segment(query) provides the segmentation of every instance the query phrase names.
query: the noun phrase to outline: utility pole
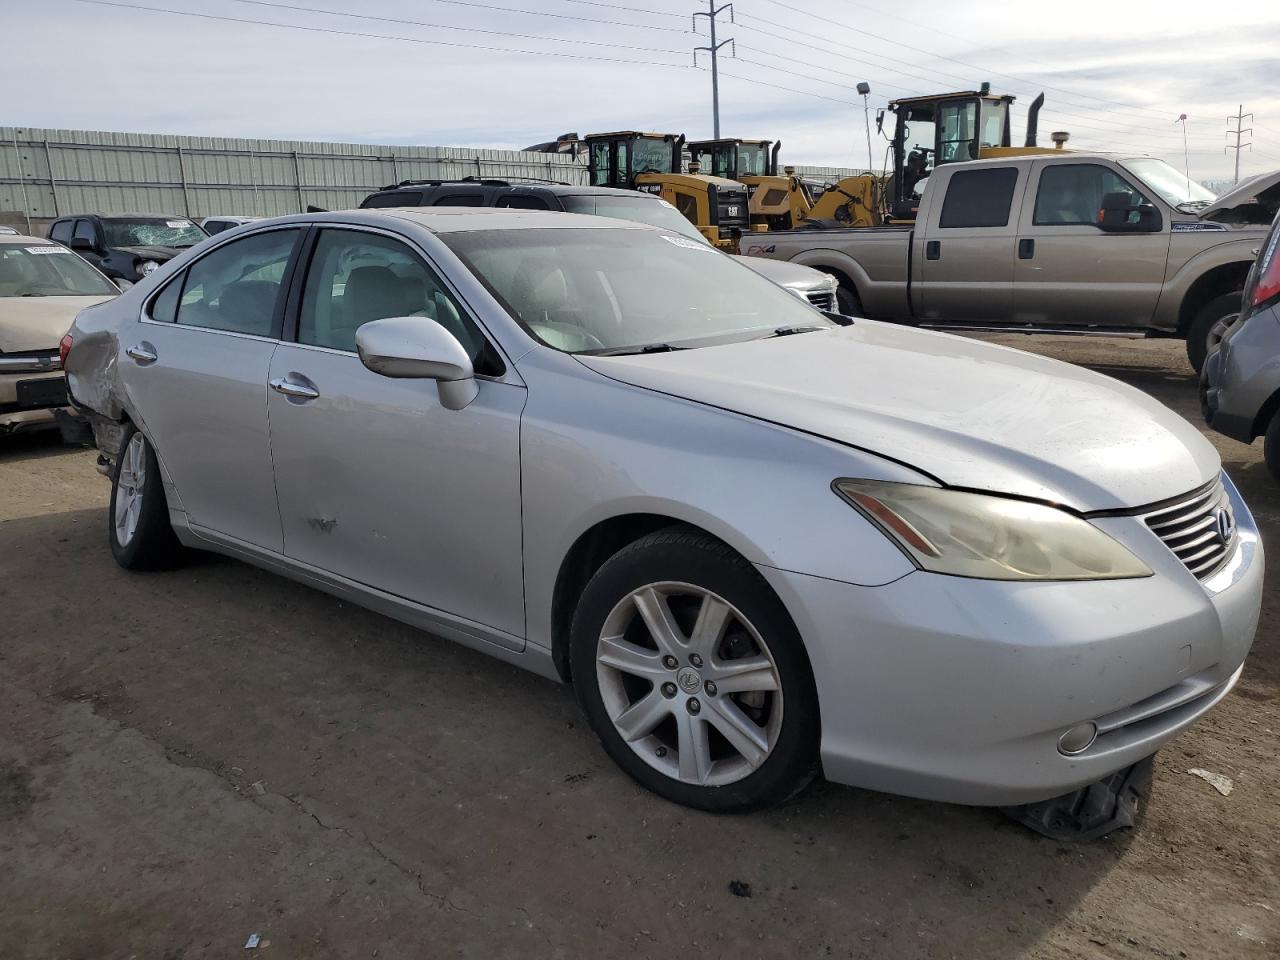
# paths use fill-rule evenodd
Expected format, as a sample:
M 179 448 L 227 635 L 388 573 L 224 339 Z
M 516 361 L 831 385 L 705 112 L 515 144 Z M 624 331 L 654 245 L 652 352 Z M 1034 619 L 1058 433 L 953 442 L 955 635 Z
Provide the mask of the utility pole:
M 694 52 L 694 65 L 697 66 L 697 52 L 706 51 L 710 53 L 711 61 L 713 104 L 713 125 L 715 138 L 720 139 L 719 97 L 718 88 L 718 50 L 729 44 L 736 57 L 736 46 L 732 37 L 717 43 L 717 23 L 719 15 L 727 10 L 730 16 L 730 22 L 735 23 L 732 3 L 726 3 L 717 8 L 714 0 L 708 0 L 708 11 L 692 14 L 694 32 L 697 33 L 697 17 L 707 17 L 710 33 L 710 46 L 695 47 Z
M 1244 114 L 1242 103 L 1238 108 L 1238 113 L 1227 117 L 1228 122 L 1235 121 L 1235 129 L 1228 128 L 1225 135 L 1229 138 L 1235 136 L 1235 145 L 1229 144 L 1224 148 L 1224 152 L 1231 150 L 1235 151 L 1234 183 L 1239 183 L 1239 163 L 1240 153 L 1243 148 L 1247 147 L 1251 150 L 1251 142 L 1241 143 L 1241 137 L 1245 134 L 1252 132 L 1252 128 L 1243 128 L 1242 124 L 1246 118 L 1252 120 L 1253 113 Z
M 1183 113 L 1173 122 L 1182 124 L 1183 137 L 1184 141 L 1184 170 L 1187 182 L 1188 196 L 1190 196 L 1191 184 L 1189 173 L 1189 159 L 1186 128 L 1188 118 L 1187 114 Z

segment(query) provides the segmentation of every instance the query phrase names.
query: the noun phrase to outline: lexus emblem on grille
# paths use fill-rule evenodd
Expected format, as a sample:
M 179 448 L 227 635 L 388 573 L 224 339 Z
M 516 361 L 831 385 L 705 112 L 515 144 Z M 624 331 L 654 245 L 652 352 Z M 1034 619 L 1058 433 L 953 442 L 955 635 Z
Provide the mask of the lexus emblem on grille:
M 1236 525 L 1232 511 L 1227 507 L 1218 510 L 1215 514 L 1217 534 L 1223 544 L 1230 543 L 1236 531 Z

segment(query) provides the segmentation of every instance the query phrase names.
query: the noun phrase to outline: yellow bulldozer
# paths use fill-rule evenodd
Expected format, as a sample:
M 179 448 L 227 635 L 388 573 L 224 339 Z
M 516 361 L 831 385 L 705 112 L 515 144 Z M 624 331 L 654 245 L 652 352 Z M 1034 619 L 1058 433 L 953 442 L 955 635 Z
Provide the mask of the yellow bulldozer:
M 702 173 L 695 160 L 685 174 L 683 158 L 685 139 L 683 135 L 622 131 L 585 136 L 591 186 L 629 188 L 653 194 L 673 205 L 715 246 L 736 251 L 738 236 L 751 230 L 748 208 L 748 191 L 744 185 L 731 179 Z

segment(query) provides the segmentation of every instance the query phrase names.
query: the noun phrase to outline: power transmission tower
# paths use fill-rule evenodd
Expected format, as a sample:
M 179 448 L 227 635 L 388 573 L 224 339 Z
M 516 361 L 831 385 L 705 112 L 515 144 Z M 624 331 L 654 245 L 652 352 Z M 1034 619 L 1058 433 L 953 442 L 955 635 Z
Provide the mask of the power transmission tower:
M 717 24 L 719 15 L 727 10 L 730 16 L 730 22 L 735 23 L 732 3 L 726 3 L 717 8 L 714 0 L 708 0 L 708 11 L 692 14 L 694 32 L 697 33 L 697 17 L 707 17 L 710 33 L 710 45 L 694 48 L 694 64 L 697 65 L 697 52 L 702 51 L 710 52 L 713 102 L 713 125 L 715 138 L 720 139 L 719 97 L 718 90 L 718 50 L 727 45 L 731 45 L 732 53 L 736 57 L 736 46 L 732 37 L 717 43 Z
M 1252 120 L 1253 113 L 1243 113 L 1243 105 L 1238 105 L 1238 114 L 1227 116 L 1228 122 L 1235 121 L 1235 129 L 1228 128 L 1225 135 L 1229 138 L 1235 136 L 1235 145 L 1229 144 L 1224 148 L 1224 152 L 1235 150 L 1234 184 L 1239 182 L 1239 167 L 1240 151 L 1247 147 L 1251 150 L 1251 142 L 1241 143 L 1241 136 L 1252 132 L 1252 128 L 1241 128 L 1245 118 Z

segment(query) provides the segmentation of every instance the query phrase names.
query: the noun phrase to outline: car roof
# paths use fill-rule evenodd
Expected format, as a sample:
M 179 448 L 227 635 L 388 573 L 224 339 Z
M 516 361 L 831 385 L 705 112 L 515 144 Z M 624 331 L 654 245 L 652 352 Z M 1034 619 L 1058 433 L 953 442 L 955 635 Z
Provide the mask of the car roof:
M 31 245 L 35 244 L 44 245 L 55 245 L 49 239 L 19 234 L 0 234 L 0 243 L 6 243 L 26 245 Z
M 63 215 L 57 218 L 63 220 L 81 218 L 94 218 L 102 220 L 133 218 L 166 219 L 177 219 L 190 220 L 191 218 L 184 214 L 144 212 L 114 212 L 112 213 L 78 213 Z

